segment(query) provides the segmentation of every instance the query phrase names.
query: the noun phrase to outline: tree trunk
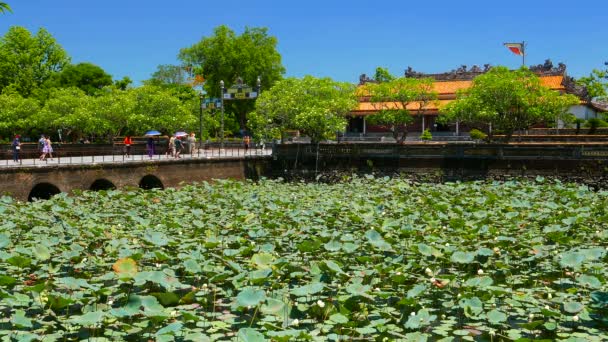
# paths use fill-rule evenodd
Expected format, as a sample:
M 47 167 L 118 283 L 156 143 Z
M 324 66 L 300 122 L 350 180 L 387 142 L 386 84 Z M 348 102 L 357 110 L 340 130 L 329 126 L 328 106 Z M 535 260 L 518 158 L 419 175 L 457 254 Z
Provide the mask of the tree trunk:
M 396 143 L 400 142 L 399 141 L 399 131 L 396 125 L 392 125 L 391 127 L 392 133 Z

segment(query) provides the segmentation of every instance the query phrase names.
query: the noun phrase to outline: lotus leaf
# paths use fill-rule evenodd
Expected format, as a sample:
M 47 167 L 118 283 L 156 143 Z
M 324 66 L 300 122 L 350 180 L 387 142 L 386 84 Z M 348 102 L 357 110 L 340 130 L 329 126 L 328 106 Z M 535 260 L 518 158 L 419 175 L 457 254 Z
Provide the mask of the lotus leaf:
M 336 273 L 341 274 L 346 274 L 337 263 L 331 260 L 327 260 L 329 261 L 325 261 L 325 263 L 328 268 Z
M 593 276 L 585 275 L 581 275 L 576 279 L 578 283 L 579 283 L 585 286 L 595 289 L 601 288 L 602 284 L 600 280 L 597 277 Z
M 263 290 L 259 290 L 252 288 L 246 288 L 239 293 L 236 298 L 236 302 L 238 306 L 243 307 L 252 307 L 256 306 L 266 299 L 266 295 Z
M 274 258 L 271 254 L 267 253 L 257 253 L 252 256 L 251 260 L 254 265 L 259 269 L 265 269 L 270 268 L 274 260 Z
M 504 322 L 507 320 L 507 315 L 499 310 L 493 309 L 487 313 L 487 317 L 489 322 L 493 324 L 496 324 Z
M 295 288 L 291 290 L 291 293 L 298 297 L 307 296 L 318 293 L 318 292 L 322 291 L 324 287 L 323 283 L 317 282 L 305 285 Z
M 569 313 L 577 313 L 583 310 L 584 306 L 581 303 L 577 302 L 566 302 L 562 305 L 564 306 L 564 311 L 568 312 Z
M 69 320 L 71 323 L 87 327 L 96 325 L 102 322 L 105 315 L 104 311 L 92 311 L 94 312 L 89 312 L 79 316 L 74 316 Z
M 562 255 L 560 261 L 560 265 L 565 268 L 579 268 L 586 259 L 586 258 L 585 254 L 578 252 L 567 252 Z
M 39 260 L 43 261 L 48 260 L 51 256 L 51 254 L 49 250 L 46 246 L 42 245 L 38 245 L 33 248 L 33 253 Z
M 427 309 L 422 309 L 417 313 L 413 315 L 410 315 L 406 323 L 405 322 L 405 327 L 409 329 L 418 329 L 429 325 L 436 320 L 437 316 L 435 315 L 431 315 Z
M 483 310 L 483 304 L 479 298 L 477 297 L 471 297 L 473 298 L 463 299 L 459 302 L 459 306 L 464 309 L 464 312 L 467 317 L 474 317 L 479 315 Z
M 467 264 L 473 262 L 475 255 L 473 253 L 457 251 L 458 252 L 453 253 L 451 257 L 451 261 L 458 263 Z
M 0 248 L 4 248 L 10 245 L 11 241 L 10 237 L 6 234 L 2 233 L 0 233 Z
M 289 182 L 265 179 L 254 182 L 221 180 L 162 191 L 133 189 L 93 192 L 85 191 L 30 203 L 0 197 L 0 305 L 5 328 L 0 337 L 16 340 L 161 340 L 271 340 L 275 341 L 306 340 L 491 340 L 495 329 L 494 340 L 545 340 L 566 339 L 607 340 L 605 329 L 608 306 L 606 257 L 608 238 L 608 192 L 546 179 L 542 182 L 527 181 L 440 183 L 415 183 L 399 178 L 353 177 L 347 180 L 329 184 L 322 182 Z
M 336 314 L 332 314 L 329 318 L 330 321 L 335 323 L 338 324 L 344 324 L 349 322 L 347 321 L 349 321 L 347 317 L 339 313 L 334 313 Z
M 138 272 L 136 263 L 133 259 L 129 258 L 122 258 L 115 262 L 112 268 L 115 272 L 120 278 L 133 278 Z
M 31 319 L 25 316 L 25 311 L 21 310 L 16 310 L 15 314 L 13 315 L 11 319 L 11 323 L 18 328 L 32 328 L 33 326 Z
M 175 323 L 171 323 L 164 327 L 160 329 L 156 332 L 156 336 L 164 335 L 168 334 L 173 335 L 182 330 L 183 324 L 179 322 L 173 322 Z
M 243 328 L 238 331 L 238 340 L 244 342 L 263 342 L 268 340 L 264 338 L 264 335 L 254 329 L 250 328 Z

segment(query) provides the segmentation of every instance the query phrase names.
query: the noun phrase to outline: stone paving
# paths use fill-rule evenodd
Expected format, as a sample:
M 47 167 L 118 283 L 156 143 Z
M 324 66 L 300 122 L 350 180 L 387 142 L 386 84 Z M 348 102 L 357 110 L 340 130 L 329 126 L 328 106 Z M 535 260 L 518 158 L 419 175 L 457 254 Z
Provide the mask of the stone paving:
M 128 157 L 124 155 L 77 156 L 63 157 L 59 156 L 55 156 L 51 159 L 48 158 L 43 161 L 37 158 L 31 159 L 23 159 L 19 162 L 15 162 L 11 159 L 0 160 L 0 169 L 13 168 L 17 168 L 38 167 L 42 168 L 47 167 L 55 167 L 61 165 L 83 165 L 106 164 L 145 162 L 165 162 L 178 160 L 201 159 L 246 158 L 260 156 L 268 156 L 272 154 L 272 149 L 250 149 L 246 152 L 243 148 L 228 148 L 222 149 L 215 148 L 211 149 L 203 149 L 197 150 L 192 154 L 181 154 L 180 159 L 175 158 L 164 154 L 156 154 L 151 158 L 147 155 L 133 155 Z

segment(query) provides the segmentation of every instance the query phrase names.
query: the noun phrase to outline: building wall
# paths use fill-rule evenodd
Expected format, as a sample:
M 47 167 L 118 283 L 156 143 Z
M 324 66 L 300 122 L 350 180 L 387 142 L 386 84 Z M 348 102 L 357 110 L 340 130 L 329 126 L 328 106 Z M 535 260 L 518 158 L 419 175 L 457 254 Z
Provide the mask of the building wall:
M 597 112 L 593 109 L 587 106 L 581 105 L 574 105 L 576 106 L 571 106 L 568 112 L 576 116 L 576 118 L 587 120 L 593 118 L 597 118 Z

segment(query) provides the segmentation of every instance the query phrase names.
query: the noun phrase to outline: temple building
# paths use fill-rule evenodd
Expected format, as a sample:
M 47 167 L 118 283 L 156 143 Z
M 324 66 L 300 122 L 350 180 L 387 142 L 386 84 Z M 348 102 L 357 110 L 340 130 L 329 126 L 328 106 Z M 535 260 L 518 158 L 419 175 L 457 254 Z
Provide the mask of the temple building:
M 456 94 L 458 90 L 470 87 L 474 78 L 490 70 L 491 66 L 487 64 L 482 67 L 475 66 L 468 68 L 464 65 L 459 68 L 446 73 L 432 74 L 425 74 L 414 71 L 409 66 L 403 76 L 407 78 L 434 78 L 434 89 L 438 95 L 438 101 L 429 104 L 420 113 L 419 104 L 415 103 L 408 104 L 407 108 L 414 117 L 414 122 L 407 125 L 408 132 L 420 132 L 427 128 L 432 132 L 443 132 L 447 135 L 456 135 L 462 132 L 466 132 L 470 129 L 456 123 L 445 125 L 436 122 L 436 118 L 441 114 L 441 110 L 450 102 L 456 99 Z M 596 118 L 598 113 L 608 110 L 608 105 L 589 101 L 585 88 L 576 84 L 575 79 L 566 75 L 566 66 L 560 62 L 556 68 L 551 61 L 547 60 L 544 64 L 533 66 L 529 69 L 539 76 L 542 85 L 557 91 L 577 95 L 581 100 L 580 104 L 571 107 L 569 112 L 582 119 Z M 375 114 L 381 106 L 370 102 L 370 97 L 360 93 L 358 108 L 350 113 L 347 135 L 364 135 L 389 133 L 388 129 L 382 126 L 371 125 L 366 122 L 366 117 Z M 377 82 L 363 74 L 360 78 L 359 87 L 369 82 Z

